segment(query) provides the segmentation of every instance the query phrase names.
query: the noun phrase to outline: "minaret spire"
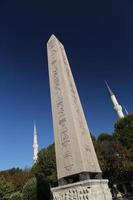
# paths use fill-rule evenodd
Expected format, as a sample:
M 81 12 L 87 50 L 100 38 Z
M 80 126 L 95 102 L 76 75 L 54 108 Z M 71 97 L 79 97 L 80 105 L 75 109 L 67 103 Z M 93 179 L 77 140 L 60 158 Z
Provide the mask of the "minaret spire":
M 122 106 L 120 105 L 119 104 L 117 100 L 115 95 L 110 88 L 107 82 L 105 80 L 105 83 L 109 92 L 111 98 L 112 104 L 113 102 L 114 110 L 115 110 L 117 114 L 120 119 L 125 117 L 124 116 L 122 109 Z
M 126 108 L 125 106 L 124 109 L 127 116 L 129 114 L 127 109 Z
M 106 80 L 105 83 L 109 92 L 110 96 L 114 95 L 112 91 L 107 82 Z
M 37 130 L 35 122 L 34 123 L 34 133 L 33 146 L 33 152 L 34 150 L 33 155 L 33 162 L 36 163 L 38 156 L 38 148 L 37 135 Z

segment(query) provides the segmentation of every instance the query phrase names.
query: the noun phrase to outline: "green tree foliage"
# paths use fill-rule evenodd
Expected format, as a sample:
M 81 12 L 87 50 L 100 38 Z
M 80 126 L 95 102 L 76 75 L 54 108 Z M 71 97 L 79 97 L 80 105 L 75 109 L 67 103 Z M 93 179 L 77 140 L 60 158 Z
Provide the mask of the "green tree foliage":
M 53 144 L 49 146 L 48 147 L 47 149 L 43 149 L 39 152 L 38 156 L 38 160 L 36 164 L 33 167 L 31 171 L 36 176 L 37 180 L 37 188 L 38 200 L 44 200 L 42 199 L 48 200 L 52 198 L 50 198 L 51 194 L 50 189 L 50 185 L 54 186 L 57 185 L 56 165 L 55 152 L 55 151 L 54 144 Z
M 21 191 L 25 183 L 33 176 L 30 170 L 24 170 L 17 168 L 13 168 L 5 171 L 0 172 L 0 176 L 3 176 L 6 180 L 8 182 L 12 182 L 12 183 L 14 186 L 14 191 Z
M 43 174 L 38 174 L 36 175 L 37 183 L 37 200 L 45 200 L 43 199 L 48 200 L 52 199 L 51 198 L 51 196 L 50 187 L 48 181 L 46 179 Z
M 29 180 L 28 181 L 24 186 L 22 191 L 23 199 L 24 200 L 37 200 L 37 182 L 35 177 L 34 177 Z
M 126 148 L 122 146 L 123 145 L 119 142 L 112 139 L 111 139 L 110 135 L 100 135 L 97 141 L 96 149 L 98 157 L 102 171 L 116 171 L 127 170 L 128 168 L 128 152 Z
M 38 160 L 36 164 L 33 166 L 32 171 L 35 174 L 43 174 L 45 178 L 48 182 L 49 184 L 54 185 L 57 181 L 56 166 L 55 151 L 54 144 L 53 144 L 49 146 L 48 147 L 47 149 L 43 149 L 39 152 L 38 156 Z
M 107 134 L 101 134 L 98 138 L 95 146 L 97 154 L 101 168 L 103 172 L 103 178 L 108 178 L 110 181 L 110 186 L 117 183 L 120 184 L 123 182 L 127 182 L 132 180 L 133 176 L 133 172 L 132 174 L 133 168 L 133 158 L 132 160 L 133 151 L 130 149 L 128 149 L 120 143 L 121 142 L 112 136 Z
M 56 182 L 57 178 L 56 171 L 56 165 L 55 150 L 55 146 L 53 145 L 49 145 L 51 146 L 48 146 L 46 153 L 45 161 L 45 165 L 43 166 L 45 166 L 44 171 L 45 176 L 46 176 L 49 183 L 53 183 Z
M 124 117 L 124 118 L 117 121 L 115 125 L 114 135 L 113 133 L 113 135 L 116 140 L 117 140 L 124 146 L 128 149 L 132 148 L 133 150 L 133 114 L 130 114 Z
M 98 139 L 96 139 L 100 142 L 107 141 L 112 141 L 112 136 L 107 133 L 101 133 L 98 137 Z
M 16 173 L 12 176 L 10 178 L 10 182 L 11 180 L 14 186 L 15 190 L 16 191 L 22 191 L 22 189 L 24 185 L 32 176 L 31 172 L 29 171 L 31 170 L 23 170 L 25 171 L 21 171 Z
M 22 200 L 22 193 L 18 192 L 14 192 L 13 195 L 12 193 L 9 200 Z
M 38 160 L 37 161 L 33 166 L 31 170 L 34 175 L 35 173 L 35 175 L 39 173 L 44 173 L 46 167 L 45 167 L 46 153 L 46 149 L 44 148 L 40 150 L 38 154 Z
M 0 200 L 8 200 L 10 195 L 14 188 L 13 187 L 12 183 L 11 182 L 7 182 L 4 177 L 0 177 Z

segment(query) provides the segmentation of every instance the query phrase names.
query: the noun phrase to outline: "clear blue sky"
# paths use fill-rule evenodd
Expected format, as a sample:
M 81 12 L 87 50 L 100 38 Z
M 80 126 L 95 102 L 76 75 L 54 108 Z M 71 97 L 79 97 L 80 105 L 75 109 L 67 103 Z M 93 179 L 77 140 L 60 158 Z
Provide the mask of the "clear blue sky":
M 133 107 L 133 95 L 132 91 L 133 79 L 133 4 L 132 0 L 117 0 L 71 1 L 46 1 L 42 0 L 38 1 L 30 0 L 1 0 L 0 3 L 0 170 L 15 167 L 30 167 L 32 163 L 33 149 L 32 151 L 33 135 L 33 122 L 36 121 L 38 133 L 38 141 L 40 149 L 47 146 L 53 142 L 53 135 L 48 72 L 46 48 L 46 42 L 53 32 L 59 39 L 64 44 L 75 80 L 81 99 L 90 130 L 94 135 L 98 135 L 103 132 L 113 133 L 113 125 L 117 118 L 116 114 L 113 110 L 111 102 L 104 84 L 104 80 L 106 79 L 116 94 L 121 104 L 127 107 L 128 111 L 132 113 Z

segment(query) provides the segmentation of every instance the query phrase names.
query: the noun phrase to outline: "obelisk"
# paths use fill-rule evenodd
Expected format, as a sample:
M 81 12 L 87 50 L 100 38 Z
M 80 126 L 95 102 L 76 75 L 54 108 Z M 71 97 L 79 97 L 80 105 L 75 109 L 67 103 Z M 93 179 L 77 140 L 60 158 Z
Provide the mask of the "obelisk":
M 55 145 L 57 168 L 58 180 L 60 186 L 65 185 L 71 182 L 73 183 L 75 179 L 79 178 L 79 182 L 80 181 L 86 180 L 101 174 L 101 170 L 98 161 L 94 148 L 91 137 L 84 114 L 79 97 L 74 81 L 73 77 L 67 57 L 63 46 L 59 40 L 52 34 L 47 44 L 48 62 L 49 70 L 50 88 L 51 94 L 52 112 L 53 122 L 55 141 Z M 55 192 L 55 199 L 59 199 L 57 192 Z

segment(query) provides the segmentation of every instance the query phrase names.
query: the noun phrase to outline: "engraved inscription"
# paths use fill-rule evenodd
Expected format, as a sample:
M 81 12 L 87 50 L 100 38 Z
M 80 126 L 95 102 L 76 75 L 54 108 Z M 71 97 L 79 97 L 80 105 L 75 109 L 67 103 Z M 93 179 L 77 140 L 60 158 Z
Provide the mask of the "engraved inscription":
M 71 71 L 70 70 L 69 64 L 67 58 L 65 51 L 62 45 L 60 45 L 60 47 L 61 51 L 64 64 L 67 76 L 71 94 L 73 101 L 74 110 L 75 110 L 80 130 L 80 131 L 82 135 L 86 134 L 87 131 L 85 127 L 83 119 L 80 108 L 78 100 L 78 97 L 76 89 L 74 83 Z M 83 145 L 85 150 L 87 161 L 90 165 L 94 167 L 94 159 L 93 161 L 89 159 L 93 156 L 91 156 L 92 153 L 90 147 L 89 149 L 89 144 L 88 140 L 85 140 Z
M 65 51 L 62 45 L 60 45 L 60 47 L 63 59 L 65 65 L 66 73 L 68 77 L 70 89 L 73 101 L 73 104 L 75 108 L 75 110 L 77 114 L 79 125 L 80 125 L 81 133 L 84 134 L 86 133 L 86 129 L 85 129 L 83 120 L 80 110 L 76 94 L 74 86 L 72 79 L 71 72 L 69 68 L 69 64 L 67 60 L 67 55 L 66 57 Z
M 53 78 L 54 88 L 55 103 L 56 115 L 58 122 L 58 134 L 60 138 L 60 142 L 62 146 L 62 149 L 64 161 L 64 169 L 68 171 L 71 170 L 72 170 L 74 163 L 73 165 L 73 160 L 71 150 L 70 137 L 69 133 L 70 131 L 68 125 L 67 117 L 65 111 L 63 97 L 62 90 L 60 82 L 59 73 L 57 63 L 57 49 L 54 40 L 52 40 L 50 44 L 49 42 L 50 48 L 50 53 L 51 63 L 50 63 L 52 67 L 51 68 Z
M 75 187 L 71 189 L 63 190 L 65 191 L 54 192 L 53 195 L 54 200 L 69 200 L 67 199 L 72 200 L 89 200 L 92 194 L 91 189 L 90 187 L 86 186 L 82 187 L 84 186 L 77 186 L 79 187 Z

